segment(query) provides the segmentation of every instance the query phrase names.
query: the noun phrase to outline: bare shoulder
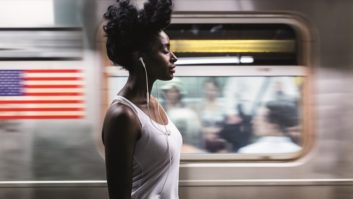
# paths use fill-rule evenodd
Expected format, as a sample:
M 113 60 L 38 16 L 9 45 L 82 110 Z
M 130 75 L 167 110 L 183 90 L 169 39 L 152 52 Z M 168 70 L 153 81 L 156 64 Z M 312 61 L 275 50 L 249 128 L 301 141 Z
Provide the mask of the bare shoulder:
M 106 113 L 103 126 L 103 137 L 109 136 L 109 137 L 113 135 L 114 133 L 114 137 L 123 134 L 128 134 L 128 135 L 136 138 L 137 140 L 140 136 L 140 124 L 136 114 L 135 113 L 131 108 L 123 104 L 118 103 L 115 103 L 111 104 Z
M 112 119 L 115 121 L 126 120 L 130 122 L 137 121 L 137 117 L 133 110 L 129 107 L 123 104 L 117 103 L 112 103 L 106 113 L 106 118 Z

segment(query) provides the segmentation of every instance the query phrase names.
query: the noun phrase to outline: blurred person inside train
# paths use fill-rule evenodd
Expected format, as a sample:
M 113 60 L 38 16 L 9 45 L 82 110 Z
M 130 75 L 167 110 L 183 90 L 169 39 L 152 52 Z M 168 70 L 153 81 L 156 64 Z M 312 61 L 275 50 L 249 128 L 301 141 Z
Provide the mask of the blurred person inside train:
M 265 106 L 258 109 L 257 113 L 253 121 L 253 126 L 255 138 L 255 142 L 239 149 L 238 153 L 290 153 L 299 151 L 301 147 L 293 142 L 290 137 L 289 133 L 291 128 L 299 126 L 299 118 L 298 111 L 297 107 L 294 102 L 287 99 L 285 100 L 276 100 L 267 102 Z
M 203 138 L 204 142 L 205 148 L 208 152 L 226 152 L 229 145 L 227 143 L 223 138 L 221 138 L 219 134 L 223 127 L 223 123 L 225 114 L 225 111 L 223 105 L 219 100 L 220 94 L 220 86 L 218 81 L 214 78 L 207 78 L 203 83 L 203 90 L 204 96 L 201 102 L 198 107 L 198 112 L 201 122 L 202 127 L 201 128 Z
M 161 104 L 166 111 L 169 117 L 173 122 L 181 133 L 183 138 L 183 142 L 182 153 L 198 153 L 203 152 L 202 149 L 203 148 L 201 134 L 201 125 L 197 113 L 184 102 L 184 97 L 187 93 L 182 83 L 178 78 L 173 78 L 175 79 L 169 81 L 162 86 L 161 87 L 163 100 Z
M 129 72 L 129 76 L 127 82 L 119 92 L 107 111 L 104 121 L 102 132 L 102 137 L 105 148 L 105 158 L 108 189 L 110 199 L 145 198 L 155 198 L 178 199 L 178 185 L 180 154 L 182 143 L 182 138 L 179 131 L 168 117 L 156 98 L 150 95 L 155 80 L 170 80 L 174 77 L 176 57 L 170 50 L 169 36 L 162 30 L 170 23 L 172 8 L 172 0 L 147 0 L 142 9 L 138 9 L 127 0 L 122 0 L 109 7 L 104 15 L 107 22 L 104 28 L 107 39 L 106 47 L 108 56 L 113 63 L 121 66 Z
M 287 99 L 295 102 L 299 97 L 299 92 L 292 77 L 269 77 L 257 76 L 255 77 L 233 77 L 228 79 L 224 89 L 225 102 L 226 118 L 224 127 L 220 134 L 220 135 L 233 145 L 233 151 L 237 151 L 240 148 L 248 144 L 249 144 L 253 132 L 252 119 L 260 103 L 274 100 Z
M 163 100 L 161 103 L 164 109 L 167 113 L 172 110 L 175 109 L 187 107 L 183 99 L 186 94 L 185 88 L 183 86 L 181 81 L 177 78 L 173 78 L 173 79 L 169 81 L 159 88 L 162 90 L 162 96 Z

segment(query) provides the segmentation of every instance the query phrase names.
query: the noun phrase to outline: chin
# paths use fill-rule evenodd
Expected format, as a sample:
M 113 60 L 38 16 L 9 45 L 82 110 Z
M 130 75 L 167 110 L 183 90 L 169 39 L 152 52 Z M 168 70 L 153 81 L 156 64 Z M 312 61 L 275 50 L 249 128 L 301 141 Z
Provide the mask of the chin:
M 173 75 L 171 75 L 169 80 L 171 80 L 176 76 Z
M 168 75 L 168 76 L 160 78 L 160 80 L 165 81 L 172 80 L 174 77 L 174 75 Z

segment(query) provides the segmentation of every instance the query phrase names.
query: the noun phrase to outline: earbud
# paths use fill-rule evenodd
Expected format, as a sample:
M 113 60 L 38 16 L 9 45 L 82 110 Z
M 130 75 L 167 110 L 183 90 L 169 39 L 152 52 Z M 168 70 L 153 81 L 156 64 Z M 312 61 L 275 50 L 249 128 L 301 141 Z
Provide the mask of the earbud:
M 139 62 L 140 60 L 141 64 L 143 67 L 144 68 L 146 69 L 146 67 L 142 57 L 139 57 Z

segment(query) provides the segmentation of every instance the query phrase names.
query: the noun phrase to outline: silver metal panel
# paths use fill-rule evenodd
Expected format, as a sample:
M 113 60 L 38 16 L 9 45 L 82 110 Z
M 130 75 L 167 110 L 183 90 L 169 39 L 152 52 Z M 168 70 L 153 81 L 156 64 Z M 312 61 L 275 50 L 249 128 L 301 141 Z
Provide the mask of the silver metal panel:
M 12 28 L 10 29 L 0 29 L 0 60 L 30 60 L 53 59 L 60 60 L 81 59 L 83 55 L 83 37 L 81 29 L 61 29 L 51 28 L 53 29 L 27 28 L 23 29 L 17 28 Z

